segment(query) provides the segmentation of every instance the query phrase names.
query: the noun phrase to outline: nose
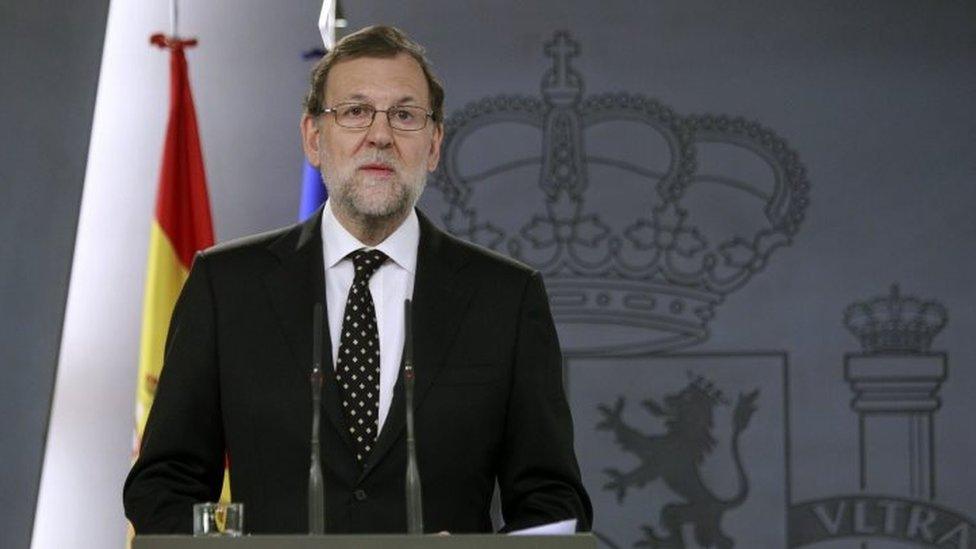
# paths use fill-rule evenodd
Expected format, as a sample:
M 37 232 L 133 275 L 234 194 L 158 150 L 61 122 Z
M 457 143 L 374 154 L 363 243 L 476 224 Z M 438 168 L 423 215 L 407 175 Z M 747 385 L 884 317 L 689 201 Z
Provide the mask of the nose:
M 373 122 L 368 129 L 366 137 L 369 143 L 377 148 L 383 149 L 391 145 L 393 138 L 393 131 L 386 113 L 381 111 L 375 113 Z

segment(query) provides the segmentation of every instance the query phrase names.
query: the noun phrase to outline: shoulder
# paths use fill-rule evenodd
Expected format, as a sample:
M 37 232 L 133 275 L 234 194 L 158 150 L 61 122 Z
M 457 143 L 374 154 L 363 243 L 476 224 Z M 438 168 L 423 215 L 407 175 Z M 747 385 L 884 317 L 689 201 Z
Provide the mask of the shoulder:
M 511 277 L 523 279 L 538 275 L 537 271 L 531 267 L 517 260 L 491 249 L 469 242 L 448 234 L 447 237 L 466 259 L 469 268 L 496 276 Z
M 209 269 L 246 269 L 251 271 L 260 270 L 262 266 L 271 266 L 279 264 L 284 257 L 314 246 L 314 242 L 320 242 L 317 219 L 313 218 L 309 221 L 238 238 L 222 242 L 203 251 L 198 254 L 195 263 L 203 262 L 207 264 Z
M 266 251 L 269 246 L 280 241 L 296 237 L 301 224 L 296 224 L 238 238 L 219 243 L 203 251 L 202 255 L 209 257 L 220 257 Z
M 539 279 L 539 273 L 531 267 L 517 260 L 490 249 L 461 239 L 435 226 L 425 217 L 421 215 L 421 245 L 418 259 L 421 263 L 436 264 L 445 268 L 445 272 L 455 272 L 463 279 L 479 287 L 487 286 L 506 293 L 514 291 L 520 293 L 531 279 Z

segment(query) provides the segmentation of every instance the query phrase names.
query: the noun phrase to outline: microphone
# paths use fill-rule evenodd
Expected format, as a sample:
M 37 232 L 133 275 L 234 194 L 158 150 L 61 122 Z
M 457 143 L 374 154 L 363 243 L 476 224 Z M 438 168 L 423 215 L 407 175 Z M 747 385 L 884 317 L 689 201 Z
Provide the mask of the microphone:
M 406 426 L 407 464 L 405 481 L 407 526 L 408 534 L 423 534 L 422 492 L 420 476 L 417 462 L 414 423 L 414 408 L 413 404 L 414 388 L 414 377 L 412 327 L 411 300 L 407 299 L 404 304 L 405 317 L 404 332 L 405 337 L 403 354 L 405 403 L 406 409 Z
M 324 483 L 321 462 L 320 443 L 321 397 L 323 377 L 322 369 L 323 307 L 321 303 L 315 303 L 313 313 L 313 367 L 310 377 L 313 408 L 311 442 L 311 461 L 308 485 L 308 515 L 309 535 L 323 535 L 325 530 Z

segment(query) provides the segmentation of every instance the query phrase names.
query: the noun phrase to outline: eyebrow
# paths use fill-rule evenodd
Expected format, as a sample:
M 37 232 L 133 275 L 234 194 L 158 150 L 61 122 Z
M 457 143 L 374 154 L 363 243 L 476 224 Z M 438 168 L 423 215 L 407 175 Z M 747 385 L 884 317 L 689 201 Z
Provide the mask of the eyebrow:
M 370 99 L 366 96 L 357 92 L 341 101 L 342 102 L 360 102 L 371 103 Z M 393 101 L 393 105 L 400 105 L 417 104 L 419 103 L 416 98 L 410 95 L 401 96 L 397 101 Z

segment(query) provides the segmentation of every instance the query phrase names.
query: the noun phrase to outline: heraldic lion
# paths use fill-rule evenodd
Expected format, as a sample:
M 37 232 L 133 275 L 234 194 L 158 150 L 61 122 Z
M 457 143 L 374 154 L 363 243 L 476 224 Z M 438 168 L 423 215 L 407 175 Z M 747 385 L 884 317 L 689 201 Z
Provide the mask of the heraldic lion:
M 598 407 L 603 416 L 597 428 L 614 432 L 616 442 L 624 451 L 636 454 L 641 464 L 627 473 L 613 468 L 603 470 L 610 477 L 603 489 L 615 491 L 618 502 L 622 503 L 629 488 L 640 488 L 659 478 L 684 501 L 669 503 L 662 509 L 660 523 L 666 531 L 662 537 L 649 525 L 643 525 L 644 539 L 634 545 L 655 548 L 685 548 L 682 530 L 685 523 L 692 526 L 696 542 L 703 547 L 725 549 L 734 548 L 734 540 L 722 531 L 721 522 L 724 513 L 743 504 L 749 492 L 749 484 L 739 451 L 739 439 L 757 408 L 758 390 L 739 395 L 732 417 L 731 450 L 737 473 L 738 491 L 732 498 L 724 499 L 717 496 L 705 485 L 701 475 L 701 463 L 714 448 L 716 441 L 712 434 L 714 406 L 727 403 L 721 393 L 699 376 L 679 392 L 665 397 L 663 406 L 651 399 L 642 402 L 642 406 L 655 417 L 663 418 L 666 428 L 663 434 L 645 435 L 624 422 L 621 416 L 626 401 L 620 397 L 613 407 L 602 405 Z

